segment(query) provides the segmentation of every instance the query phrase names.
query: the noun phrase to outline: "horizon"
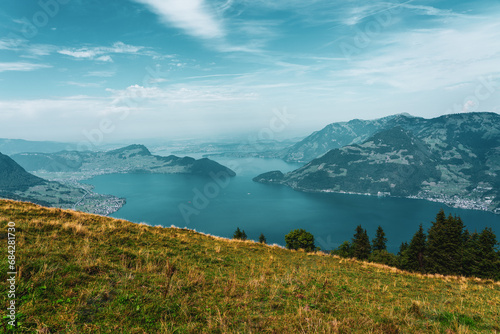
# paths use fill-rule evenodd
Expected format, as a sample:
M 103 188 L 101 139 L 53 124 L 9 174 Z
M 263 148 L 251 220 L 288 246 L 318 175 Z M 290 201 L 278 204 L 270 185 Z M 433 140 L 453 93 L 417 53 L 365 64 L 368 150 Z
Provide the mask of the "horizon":
M 415 118 L 432 119 L 452 115 L 458 115 L 464 113 L 456 113 L 446 114 L 434 117 L 428 117 L 415 116 L 408 113 L 400 113 L 383 116 L 379 118 L 367 119 L 354 118 L 347 121 L 334 122 L 326 124 L 320 128 L 312 132 L 308 132 L 303 135 L 294 135 L 270 139 L 265 138 L 261 139 L 252 132 L 244 133 L 237 135 L 222 135 L 209 137 L 205 136 L 187 138 L 179 137 L 172 138 L 160 137 L 129 138 L 115 141 L 101 141 L 97 144 L 87 137 L 85 140 L 75 141 L 39 140 L 31 140 L 23 138 L 12 138 L 0 137 L 0 140 L 8 140 L 32 142 L 44 142 L 58 144 L 63 144 L 76 145 L 86 143 L 83 147 L 90 147 L 90 151 L 101 150 L 114 150 L 119 144 L 124 147 L 134 145 L 141 145 L 147 148 L 151 145 L 155 146 L 160 145 L 165 145 L 169 142 L 174 143 L 208 144 L 237 143 L 244 143 L 250 145 L 255 142 L 288 142 L 297 143 L 310 136 L 315 132 L 322 130 L 332 124 L 339 123 L 347 123 L 354 120 L 369 121 L 373 121 L 378 119 L 400 115 Z M 467 112 L 470 113 L 487 113 L 500 114 L 500 113 L 484 111 Z
M 227 138 L 240 138 L 268 129 L 263 139 L 281 140 L 306 136 L 334 122 L 344 122 L 354 119 L 373 119 L 403 113 L 418 117 L 431 118 L 453 113 L 482 111 L 500 113 L 500 73 L 493 70 L 500 61 L 500 25 L 497 21 L 500 5 L 494 1 L 388 1 L 351 2 L 336 4 L 321 0 L 305 4 L 298 1 L 215 1 L 201 0 L 177 1 L 143 0 L 93 2 L 53 0 L 24 4 L 8 0 L 0 10 L 0 113 L 1 137 L 40 141 L 80 142 L 96 131 L 102 131 L 102 144 L 122 142 L 133 137 L 136 141 L 157 139 L 172 140 Z

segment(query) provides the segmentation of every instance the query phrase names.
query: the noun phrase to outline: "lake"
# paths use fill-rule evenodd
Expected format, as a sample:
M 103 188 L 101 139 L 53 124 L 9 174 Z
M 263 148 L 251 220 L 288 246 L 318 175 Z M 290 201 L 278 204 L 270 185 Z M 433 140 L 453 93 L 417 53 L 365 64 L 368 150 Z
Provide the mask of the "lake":
M 97 193 L 110 194 L 128 199 L 126 205 L 110 216 L 137 222 L 142 222 L 153 225 L 186 227 L 198 231 L 224 237 L 231 237 L 237 226 L 244 230 L 250 239 L 257 240 L 261 232 L 265 234 L 268 243 L 285 244 L 284 236 L 293 229 L 304 228 L 315 236 L 316 245 L 326 250 L 336 248 L 344 241 L 352 238 L 356 226 L 360 224 L 365 228 L 372 239 L 378 226 L 382 226 L 388 239 L 388 251 L 397 252 L 402 241 L 409 241 L 421 222 L 427 230 L 440 208 L 445 208 L 446 214 L 451 213 L 460 216 L 469 230 L 479 232 L 485 227 L 492 227 L 497 236 L 500 230 L 500 215 L 479 211 L 450 208 L 443 204 L 411 199 L 340 194 L 316 194 L 299 192 L 284 186 L 259 184 L 252 181 L 252 178 L 261 173 L 273 170 L 280 170 L 284 172 L 296 169 L 299 165 L 286 163 L 280 160 L 258 159 L 214 159 L 236 171 L 238 175 L 227 182 L 220 180 L 218 184 L 212 179 L 189 175 L 155 174 L 114 174 L 98 176 L 85 182 L 93 185 Z

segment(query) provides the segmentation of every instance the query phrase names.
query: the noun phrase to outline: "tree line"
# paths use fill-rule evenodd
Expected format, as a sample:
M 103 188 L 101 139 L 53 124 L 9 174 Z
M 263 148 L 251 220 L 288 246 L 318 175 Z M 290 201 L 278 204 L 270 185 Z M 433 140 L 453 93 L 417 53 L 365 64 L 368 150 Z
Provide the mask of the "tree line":
M 344 257 L 354 257 L 358 259 L 385 264 L 414 272 L 436 274 L 470 276 L 500 280 L 500 253 L 496 236 L 492 229 L 486 226 L 481 233 L 475 232 L 469 233 L 460 217 L 450 215 L 446 217 L 445 212 L 441 208 L 427 233 L 421 224 L 409 243 L 404 241 L 400 247 L 397 255 L 388 252 L 386 248 L 387 239 L 381 225 L 377 229 L 375 238 L 370 242 L 366 231 L 361 225 L 357 226 L 352 242 L 346 241 L 330 253 Z
M 383 264 L 414 272 L 435 274 L 468 276 L 500 280 L 500 252 L 496 236 L 492 229 L 487 227 L 481 232 L 469 233 L 460 217 L 451 215 L 447 216 L 442 208 L 438 213 L 427 233 L 421 224 L 409 242 L 402 242 L 397 255 L 387 251 L 387 236 L 380 225 L 377 229 L 375 238 L 370 241 L 367 231 L 358 225 L 351 241 L 345 241 L 336 249 L 329 252 L 332 254 L 347 258 L 355 258 Z M 316 251 L 321 249 L 315 247 L 313 234 L 301 229 L 293 230 L 285 236 L 286 248 L 291 249 L 303 249 L 307 251 Z M 246 233 L 238 228 L 232 238 L 244 240 L 248 239 Z M 265 235 L 261 234 L 258 242 L 266 243 Z

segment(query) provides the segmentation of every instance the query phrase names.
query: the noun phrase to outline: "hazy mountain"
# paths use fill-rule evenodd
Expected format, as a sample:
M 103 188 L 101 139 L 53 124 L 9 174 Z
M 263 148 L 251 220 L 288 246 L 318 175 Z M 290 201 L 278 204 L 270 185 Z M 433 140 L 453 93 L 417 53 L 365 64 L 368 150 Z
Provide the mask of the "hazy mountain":
M 393 127 L 406 118 L 414 118 L 407 114 L 400 114 L 373 120 L 363 120 L 355 119 L 348 122 L 341 122 L 329 124 L 321 130 L 315 132 L 294 145 L 286 149 L 281 152 L 281 158 L 290 162 L 308 162 L 322 155 L 332 149 L 341 147 L 352 144 L 361 143 L 377 132 L 385 128 Z
M 65 184 L 45 180 L 29 173 L 12 159 L 9 157 L 0 153 L 0 198 L 5 198 L 30 202 L 51 207 L 67 208 L 76 209 L 93 213 L 108 214 L 118 210 L 125 202 L 125 200 L 109 195 L 102 195 L 92 192 L 90 186 Z
M 226 172 L 230 177 L 236 175 L 233 171 L 226 167 L 221 165 L 216 162 L 206 158 L 197 160 L 193 158 L 187 157 L 182 158 L 172 155 L 167 157 L 152 155 L 148 149 L 142 145 L 131 145 L 126 147 L 106 152 L 95 152 L 63 151 L 55 153 L 25 153 L 13 155 L 12 158 L 28 171 L 65 174 L 77 178 L 85 178 L 100 174 L 117 173 L 181 173 L 203 175 L 208 176 L 212 173 Z
M 340 192 L 398 196 L 422 198 L 447 203 L 454 206 L 500 212 L 500 115 L 492 113 L 467 113 L 444 116 L 429 120 L 400 115 L 389 120 L 386 125 L 397 123 L 397 125 L 380 131 L 361 143 L 349 145 L 331 150 L 303 167 L 284 175 L 277 171 L 260 175 L 253 180 L 259 182 L 284 184 L 296 189 L 305 191 Z
M 9 155 L 26 152 L 31 152 L 52 153 L 64 150 L 72 149 L 70 150 L 76 149 L 77 145 L 75 144 L 57 142 L 47 141 L 30 141 L 18 139 L 6 139 L 0 138 L 0 152 Z

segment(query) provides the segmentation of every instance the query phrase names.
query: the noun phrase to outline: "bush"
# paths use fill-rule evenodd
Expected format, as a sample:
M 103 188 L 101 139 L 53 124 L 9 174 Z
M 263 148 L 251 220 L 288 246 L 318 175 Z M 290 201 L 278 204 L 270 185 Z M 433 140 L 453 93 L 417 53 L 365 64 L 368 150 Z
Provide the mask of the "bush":
M 314 236 L 310 233 L 302 229 L 297 229 L 292 231 L 285 236 L 286 247 L 289 249 L 295 249 L 293 250 L 303 249 L 306 251 L 311 252 L 316 249 L 314 242 Z
M 369 256 L 368 261 L 373 262 L 395 267 L 397 266 L 399 261 L 397 256 L 391 253 L 386 250 L 377 250 L 372 252 Z
M 337 255 L 341 257 L 346 258 L 352 257 L 352 246 L 350 242 L 349 241 L 345 241 L 336 249 L 331 251 L 330 254 L 335 255 Z

